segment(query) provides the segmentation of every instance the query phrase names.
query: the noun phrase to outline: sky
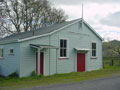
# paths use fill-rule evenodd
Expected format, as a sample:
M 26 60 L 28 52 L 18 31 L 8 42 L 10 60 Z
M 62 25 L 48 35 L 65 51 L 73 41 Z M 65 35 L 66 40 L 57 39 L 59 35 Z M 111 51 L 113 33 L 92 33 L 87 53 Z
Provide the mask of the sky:
M 72 20 L 77 19 L 82 17 L 82 2 L 84 6 L 83 10 L 84 9 L 83 17 L 85 21 L 87 21 L 95 30 L 97 32 L 106 40 L 108 41 L 109 40 L 120 40 L 120 0 L 50 0 L 56 8 L 60 8 L 64 10 L 67 15 L 69 16 L 68 20 Z

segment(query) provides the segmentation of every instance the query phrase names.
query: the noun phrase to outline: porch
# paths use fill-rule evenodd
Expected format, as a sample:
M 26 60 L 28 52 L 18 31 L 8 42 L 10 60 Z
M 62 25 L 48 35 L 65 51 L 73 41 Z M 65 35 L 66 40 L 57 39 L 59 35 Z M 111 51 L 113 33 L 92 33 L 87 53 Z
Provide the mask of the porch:
M 37 75 L 43 74 L 41 73 L 44 71 L 43 66 L 44 53 L 41 51 L 44 51 L 44 49 L 50 49 L 48 50 L 52 49 L 56 49 L 56 54 L 57 56 L 57 51 L 58 47 L 50 45 L 46 45 L 34 44 L 30 44 L 30 47 L 36 49 L 37 49 L 36 58 L 36 63 L 37 61 L 36 66 Z M 49 53 L 50 55 L 50 52 Z

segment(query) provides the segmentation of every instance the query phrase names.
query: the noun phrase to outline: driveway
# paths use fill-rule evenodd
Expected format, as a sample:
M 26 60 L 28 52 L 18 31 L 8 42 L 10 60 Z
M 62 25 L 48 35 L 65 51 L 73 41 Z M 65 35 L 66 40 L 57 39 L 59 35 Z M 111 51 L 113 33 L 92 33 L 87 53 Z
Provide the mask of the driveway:
M 30 88 L 22 89 L 19 90 L 120 90 L 120 76 L 114 76 L 114 77 L 99 79 L 86 81 L 82 82 L 74 83 L 62 84 L 52 85 L 44 86 Z

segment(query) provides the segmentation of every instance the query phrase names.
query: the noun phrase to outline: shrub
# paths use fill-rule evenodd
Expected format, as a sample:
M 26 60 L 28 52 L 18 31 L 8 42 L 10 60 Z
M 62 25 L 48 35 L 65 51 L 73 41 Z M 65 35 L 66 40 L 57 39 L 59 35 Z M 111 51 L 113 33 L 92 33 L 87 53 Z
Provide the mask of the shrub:
M 18 77 L 18 74 L 15 72 L 14 72 L 9 75 L 7 76 L 10 77 Z
M 38 76 L 41 77 L 43 77 L 43 75 Z
M 31 74 L 31 76 L 37 76 L 37 74 L 34 70 Z
M 42 76 L 44 75 L 40 75 L 38 76 L 36 72 L 34 70 L 31 74 L 31 76 L 44 77 Z

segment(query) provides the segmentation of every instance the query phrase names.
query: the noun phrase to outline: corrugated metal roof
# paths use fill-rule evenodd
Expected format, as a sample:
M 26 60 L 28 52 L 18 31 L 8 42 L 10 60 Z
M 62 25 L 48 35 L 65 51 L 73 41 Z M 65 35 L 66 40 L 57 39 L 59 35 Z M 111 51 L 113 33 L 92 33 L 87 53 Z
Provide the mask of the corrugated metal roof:
M 46 34 L 54 31 L 59 29 L 60 28 L 61 28 L 67 25 L 71 24 L 76 21 L 80 20 L 81 19 L 75 19 L 77 20 L 68 21 L 64 22 L 64 23 L 52 25 L 47 27 L 36 29 L 38 30 L 34 30 L 34 36 Z M 24 32 L 20 33 L 11 35 L 1 39 L 0 38 L 0 42 L 11 41 L 13 41 L 14 39 L 14 41 L 19 39 L 23 39 L 28 38 L 33 36 L 33 30 L 30 30 L 32 31 Z

